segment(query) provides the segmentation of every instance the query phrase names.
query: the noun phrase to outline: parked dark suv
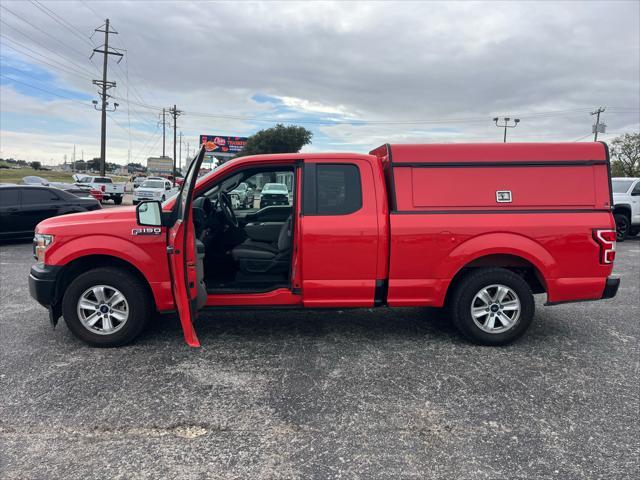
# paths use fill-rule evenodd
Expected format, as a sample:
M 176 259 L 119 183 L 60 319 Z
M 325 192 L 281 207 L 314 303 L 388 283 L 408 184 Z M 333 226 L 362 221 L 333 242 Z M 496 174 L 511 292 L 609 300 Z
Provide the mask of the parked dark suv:
M 74 213 L 100 209 L 100 203 L 92 198 L 80 198 L 57 188 L 41 186 L 19 185 L 0 185 L 0 238 L 32 238 L 35 227 L 38 223 L 47 218 L 70 213 Z

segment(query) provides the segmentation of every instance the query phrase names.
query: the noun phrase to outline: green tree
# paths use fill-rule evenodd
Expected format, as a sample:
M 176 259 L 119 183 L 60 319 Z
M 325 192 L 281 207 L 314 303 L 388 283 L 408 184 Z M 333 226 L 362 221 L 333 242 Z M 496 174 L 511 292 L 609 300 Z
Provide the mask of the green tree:
M 90 170 L 94 170 L 98 171 L 100 168 L 100 163 L 101 159 L 98 157 L 96 157 L 86 162 L 86 168 Z
M 612 172 L 613 176 L 640 176 L 640 133 L 627 133 L 614 139 L 610 145 L 610 150 L 612 158 Z
M 282 153 L 294 153 L 299 152 L 301 148 L 311 142 L 312 132 L 301 126 L 285 126 L 281 124 L 277 124 L 276 126 L 259 131 L 255 134 L 249 137 L 243 151 L 236 156 L 243 156 L 259 154 Z
M 42 166 L 41 162 L 37 161 L 34 161 L 30 163 L 31 168 L 32 168 L 35 170 L 39 170 L 43 167 Z

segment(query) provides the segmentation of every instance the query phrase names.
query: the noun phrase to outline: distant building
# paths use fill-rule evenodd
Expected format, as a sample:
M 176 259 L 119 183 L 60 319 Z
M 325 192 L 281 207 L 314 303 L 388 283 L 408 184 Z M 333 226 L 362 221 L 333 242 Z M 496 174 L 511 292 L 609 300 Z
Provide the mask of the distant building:
M 173 158 L 165 156 L 164 157 L 149 157 L 147 160 L 147 169 L 149 174 L 162 175 L 171 175 L 173 172 Z

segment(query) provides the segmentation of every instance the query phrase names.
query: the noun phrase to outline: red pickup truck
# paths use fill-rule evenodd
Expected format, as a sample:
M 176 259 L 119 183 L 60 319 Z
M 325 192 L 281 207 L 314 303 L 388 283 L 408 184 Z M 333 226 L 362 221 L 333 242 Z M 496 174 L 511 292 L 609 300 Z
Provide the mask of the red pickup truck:
M 155 312 L 178 312 L 187 344 L 199 346 L 192 320 L 202 308 L 326 308 L 423 306 L 448 307 L 455 325 L 466 337 L 480 344 L 501 345 L 522 336 L 534 317 L 534 294 L 546 294 L 547 304 L 610 298 L 616 294 L 620 280 L 612 277 L 616 232 L 613 218 L 608 149 L 604 143 L 383 145 L 368 154 L 284 154 L 244 157 L 230 161 L 199 178 L 204 149 L 193 159 L 180 191 L 168 200 L 52 218 L 39 223 L 34 241 L 35 263 L 28 279 L 32 296 L 49 310 L 53 325 L 62 315 L 71 331 L 87 343 L 98 346 L 118 346 L 133 340 Z M 259 207 L 262 186 L 275 183 L 283 186 L 283 204 Z M 243 181 L 254 191 L 254 201 L 234 209 L 229 194 Z

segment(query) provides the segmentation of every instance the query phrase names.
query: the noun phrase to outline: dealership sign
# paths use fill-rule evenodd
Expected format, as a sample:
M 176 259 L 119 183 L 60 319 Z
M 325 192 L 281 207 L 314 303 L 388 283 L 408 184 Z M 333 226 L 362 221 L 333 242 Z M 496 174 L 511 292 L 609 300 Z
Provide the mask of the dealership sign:
M 240 137 L 216 135 L 200 135 L 200 144 L 205 146 L 206 155 L 210 155 L 232 156 L 242 151 L 246 145 L 247 137 Z

